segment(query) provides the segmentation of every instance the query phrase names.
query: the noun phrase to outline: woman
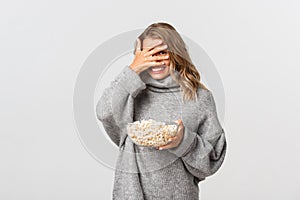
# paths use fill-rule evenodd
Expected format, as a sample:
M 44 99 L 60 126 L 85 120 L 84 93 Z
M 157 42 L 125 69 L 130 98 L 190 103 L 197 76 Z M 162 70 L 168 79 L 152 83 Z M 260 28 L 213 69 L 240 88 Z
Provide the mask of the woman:
M 200 74 L 192 63 L 184 42 L 174 27 L 166 23 L 154 23 L 147 27 L 135 42 L 134 59 L 130 65 L 125 66 L 109 87 L 105 89 L 96 107 L 97 117 L 102 123 L 109 137 L 119 148 L 119 154 L 116 166 L 113 191 L 113 199 L 121 200 L 126 199 L 134 200 L 139 199 L 163 199 L 194 200 L 199 199 L 199 190 L 198 183 L 216 172 L 220 167 L 224 160 L 227 146 L 224 131 L 219 122 L 214 99 L 212 93 L 200 81 Z M 165 121 L 173 118 L 179 126 L 177 135 L 167 144 L 158 148 L 147 147 L 134 144 L 127 134 L 126 127 L 128 123 L 144 119 L 153 119 L 157 121 Z

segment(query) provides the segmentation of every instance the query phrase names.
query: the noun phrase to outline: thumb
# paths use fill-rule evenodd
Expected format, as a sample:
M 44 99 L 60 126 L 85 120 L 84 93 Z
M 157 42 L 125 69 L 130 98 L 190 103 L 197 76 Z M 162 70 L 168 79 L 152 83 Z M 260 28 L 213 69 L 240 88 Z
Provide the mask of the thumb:
M 175 121 L 179 126 L 182 122 L 182 121 L 183 120 L 179 119 Z

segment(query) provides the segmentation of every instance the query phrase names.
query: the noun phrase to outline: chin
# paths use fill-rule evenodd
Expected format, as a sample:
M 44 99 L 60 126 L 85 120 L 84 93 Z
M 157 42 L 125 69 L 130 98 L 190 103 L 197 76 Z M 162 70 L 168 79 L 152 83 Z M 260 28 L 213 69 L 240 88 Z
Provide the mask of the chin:
M 158 80 L 163 79 L 169 75 L 169 74 L 164 75 L 160 75 L 154 74 L 156 75 L 150 74 L 150 76 L 154 79 Z

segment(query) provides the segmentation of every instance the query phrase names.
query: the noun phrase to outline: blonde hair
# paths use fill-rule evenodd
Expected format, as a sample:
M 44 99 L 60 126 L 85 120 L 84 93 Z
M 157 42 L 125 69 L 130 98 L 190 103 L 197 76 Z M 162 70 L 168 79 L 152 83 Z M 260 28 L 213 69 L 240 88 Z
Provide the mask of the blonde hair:
M 192 62 L 183 39 L 181 37 L 174 27 L 167 23 L 161 22 L 157 22 L 159 23 L 154 23 L 148 26 L 139 37 L 142 46 L 144 38 L 154 38 L 152 39 L 158 38 L 164 41 L 162 42 L 168 45 L 167 52 L 168 50 L 170 61 L 170 74 L 174 80 L 178 83 L 183 91 L 183 100 L 197 100 L 197 91 L 198 87 L 208 90 L 205 85 L 200 82 L 200 74 Z M 176 77 L 173 71 L 176 70 L 179 74 L 179 78 Z M 134 54 L 135 53 L 137 42 L 135 42 Z

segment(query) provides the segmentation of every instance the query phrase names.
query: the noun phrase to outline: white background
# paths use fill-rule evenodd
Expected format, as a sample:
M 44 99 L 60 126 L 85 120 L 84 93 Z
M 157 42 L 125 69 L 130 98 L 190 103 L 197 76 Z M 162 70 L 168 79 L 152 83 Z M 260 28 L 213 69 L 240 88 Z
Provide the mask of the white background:
M 228 145 L 227 157 L 222 167 L 217 173 L 200 184 L 200 198 L 206 200 L 221 199 L 236 200 L 265 199 L 280 200 L 284 199 L 295 200 L 300 198 L 300 173 L 299 140 L 300 86 L 299 82 L 300 23 L 299 2 L 288 0 L 278 0 L 178 1 L 52 1 L 29 1 L 8 1 L 0 3 L 0 50 L 1 54 L 0 65 L 1 112 L 0 141 L 0 199 L 10 200 L 71 199 L 83 200 L 111 199 L 113 171 L 103 166 L 90 156 L 81 144 L 76 132 L 73 118 L 72 101 L 74 85 L 82 64 L 90 53 L 103 42 L 120 33 L 139 28 L 144 28 L 154 22 L 162 21 L 170 23 L 179 31 L 198 43 L 206 52 L 214 62 L 222 79 L 226 96 L 226 104 L 225 119 L 223 125 L 227 135 Z

